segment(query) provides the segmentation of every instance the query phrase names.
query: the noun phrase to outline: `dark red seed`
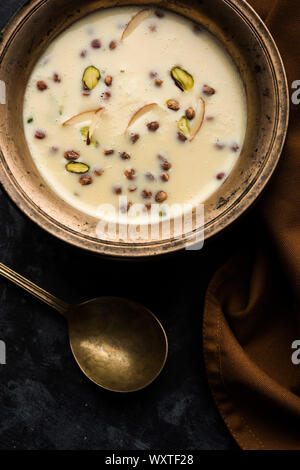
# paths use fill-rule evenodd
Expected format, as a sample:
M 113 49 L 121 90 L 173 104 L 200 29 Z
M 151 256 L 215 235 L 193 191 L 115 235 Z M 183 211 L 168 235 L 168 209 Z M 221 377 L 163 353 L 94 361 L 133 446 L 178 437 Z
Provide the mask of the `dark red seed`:
M 120 155 L 122 159 L 127 160 L 128 160 L 132 157 L 126 152 L 122 152 Z
M 46 82 L 41 80 L 37 82 L 37 87 L 39 91 L 46 91 L 44 90 L 48 89 L 48 85 L 45 83 Z
M 54 82 L 59 83 L 61 83 L 61 77 L 58 73 L 54 73 L 53 76 L 53 78 Z
M 111 93 L 109 92 L 105 92 L 101 94 L 101 96 L 104 101 L 108 101 L 111 97 Z
M 75 160 L 79 158 L 80 156 L 81 155 L 77 152 L 73 150 L 69 150 L 64 153 L 64 158 L 69 161 Z
M 101 48 L 102 44 L 100 40 L 98 39 L 94 39 L 91 43 L 91 47 L 97 49 Z
M 134 144 L 139 140 L 140 136 L 140 135 L 136 133 L 137 134 L 132 134 L 130 137 L 131 142 Z
M 147 126 L 149 131 L 154 132 L 158 130 L 159 126 L 160 126 L 158 121 L 154 121 L 147 124 Z
M 113 189 L 115 194 L 119 195 L 122 194 L 122 187 L 119 185 L 115 185 Z
M 225 176 L 225 173 L 223 172 L 219 172 L 221 173 L 218 173 L 216 177 L 217 177 L 218 180 L 222 180 Z
M 231 147 L 231 149 L 235 152 L 237 152 L 239 149 L 239 145 L 236 143 L 234 143 Z
M 80 52 L 80 57 L 84 58 L 84 56 L 85 58 L 87 54 L 87 50 L 85 49 Z
M 179 131 L 177 134 L 177 136 L 180 141 L 184 142 L 188 139 L 187 138 L 184 133 L 183 133 Z
M 154 71 L 151 71 L 149 74 L 150 78 L 152 78 L 152 79 L 156 77 L 157 77 L 158 73 Z
M 42 140 L 43 139 L 46 137 L 46 133 L 42 131 L 37 130 L 35 133 L 35 138 Z
M 142 193 L 142 197 L 146 199 L 148 199 L 152 197 L 152 192 L 149 190 L 143 190 Z
M 112 149 L 107 149 L 109 150 L 104 150 L 104 155 L 107 156 L 114 154 L 114 150 Z
M 218 141 L 215 143 L 215 147 L 220 150 L 221 150 L 223 149 L 225 145 L 222 143 Z
M 90 96 L 91 95 L 91 91 L 87 89 L 83 89 L 82 91 L 82 95 L 85 96 Z
M 125 170 L 124 172 L 124 176 L 125 175 L 127 179 L 131 180 L 135 178 L 136 174 L 136 171 L 133 169 L 129 170 Z
M 117 43 L 114 39 L 113 41 L 111 41 L 109 45 L 109 49 L 112 50 L 116 49 L 117 45 Z
M 104 172 L 104 170 L 102 169 L 95 169 L 94 171 L 94 175 L 97 176 L 102 176 Z
M 153 181 L 155 180 L 155 178 L 153 174 L 149 171 L 145 173 L 145 175 L 148 180 Z
M 82 175 L 79 179 L 80 184 L 83 185 L 88 185 L 92 183 L 93 181 L 92 177 L 88 175 Z

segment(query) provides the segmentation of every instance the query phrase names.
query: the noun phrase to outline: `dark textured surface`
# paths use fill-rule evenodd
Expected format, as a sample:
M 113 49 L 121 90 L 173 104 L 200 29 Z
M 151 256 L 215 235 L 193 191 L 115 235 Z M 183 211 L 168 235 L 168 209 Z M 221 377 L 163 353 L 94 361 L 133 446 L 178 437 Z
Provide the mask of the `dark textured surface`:
M 239 225 L 232 231 L 208 246 L 200 253 L 191 252 L 165 259 L 145 262 L 122 262 L 95 258 L 61 243 L 37 227 L 18 210 L 1 189 L 0 204 L 1 228 L 0 233 L 1 261 L 63 299 L 74 303 L 100 295 L 115 295 L 133 298 L 149 307 L 162 321 L 169 337 L 170 351 L 166 367 L 159 379 L 144 391 L 128 395 L 111 394 L 96 387 L 83 376 L 73 359 L 69 348 L 65 321 L 57 314 L 0 277 L 0 339 L 5 341 L 7 346 L 7 365 L 0 365 L 0 449 L 183 449 L 231 449 L 236 447 L 217 412 L 207 385 L 202 355 L 201 330 L 204 292 L 212 274 L 234 245 L 243 227 Z M 2 0 L 0 6 L 0 25 L 2 28 L 10 16 L 23 2 L 19 0 Z

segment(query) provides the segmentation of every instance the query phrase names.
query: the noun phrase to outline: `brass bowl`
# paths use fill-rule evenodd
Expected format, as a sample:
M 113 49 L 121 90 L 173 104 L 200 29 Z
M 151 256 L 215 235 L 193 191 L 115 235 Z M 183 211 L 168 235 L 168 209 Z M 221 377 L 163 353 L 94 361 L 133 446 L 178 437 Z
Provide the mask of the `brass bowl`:
M 22 114 L 24 90 L 34 64 L 52 39 L 75 21 L 87 14 L 101 8 L 133 4 L 143 5 L 152 4 L 174 11 L 202 24 L 223 43 L 233 58 L 245 83 L 248 105 L 248 124 L 245 142 L 241 155 L 233 171 L 221 187 L 205 202 L 205 239 L 212 237 L 237 219 L 253 202 L 261 192 L 270 178 L 278 162 L 287 131 L 289 108 L 288 91 L 284 67 L 275 43 L 266 27 L 250 6 L 242 0 L 214 0 L 199 2 L 192 0 L 151 1 L 143 0 L 84 0 L 32 0 L 16 13 L 3 32 L 0 48 L 1 79 L 6 83 L 7 104 L 1 105 L 0 122 L 1 173 L 0 179 L 6 191 L 21 210 L 44 229 L 66 242 L 96 253 L 121 257 L 137 257 L 161 254 L 181 249 L 187 245 L 202 228 L 195 226 L 193 231 L 178 239 L 173 238 L 130 242 L 120 240 L 101 240 L 96 235 L 97 220 L 71 207 L 57 196 L 46 184 L 37 170 L 28 149 L 23 130 Z

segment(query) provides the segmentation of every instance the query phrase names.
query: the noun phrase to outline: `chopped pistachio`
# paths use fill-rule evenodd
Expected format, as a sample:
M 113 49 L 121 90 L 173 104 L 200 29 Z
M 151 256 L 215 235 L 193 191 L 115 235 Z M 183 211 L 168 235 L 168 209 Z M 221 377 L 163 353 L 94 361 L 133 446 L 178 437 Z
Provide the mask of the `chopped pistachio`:
M 89 170 L 89 166 L 86 164 L 82 162 L 71 161 L 65 165 L 66 170 L 69 172 L 79 174 L 83 174 L 88 172 Z
M 173 67 L 171 71 L 171 76 L 173 79 L 176 85 L 183 91 L 187 91 L 192 89 L 194 85 L 194 80 L 192 76 L 186 71 L 179 67 Z
M 80 130 L 81 135 L 83 136 L 85 141 L 87 144 L 88 145 L 94 145 L 92 146 L 97 147 L 99 143 L 98 142 L 95 138 L 89 136 L 89 126 L 84 126 L 86 127 L 82 127 Z
M 178 122 L 178 126 L 179 130 L 185 134 L 185 135 L 190 133 L 190 129 L 188 120 L 186 116 L 182 116 Z
M 82 80 L 85 87 L 90 90 L 94 89 L 97 85 L 101 77 L 101 73 L 100 72 L 97 68 L 93 66 L 88 66 L 85 70 L 83 74 Z

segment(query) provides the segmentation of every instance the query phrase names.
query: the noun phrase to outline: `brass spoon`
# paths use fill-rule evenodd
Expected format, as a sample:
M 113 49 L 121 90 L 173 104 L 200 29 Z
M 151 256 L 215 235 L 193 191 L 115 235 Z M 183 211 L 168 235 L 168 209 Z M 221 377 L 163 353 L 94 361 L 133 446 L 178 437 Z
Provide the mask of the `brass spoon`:
M 112 297 L 104 297 L 95 299 L 76 305 L 70 305 L 60 300 L 4 265 L 0 262 L 0 274 L 12 281 L 62 314 L 68 320 L 71 350 L 80 368 L 89 379 L 98 385 L 111 391 L 122 392 L 130 392 L 139 390 L 150 384 L 161 372 L 165 364 L 168 351 L 168 341 L 164 330 L 158 319 L 147 309 L 133 301 Z

